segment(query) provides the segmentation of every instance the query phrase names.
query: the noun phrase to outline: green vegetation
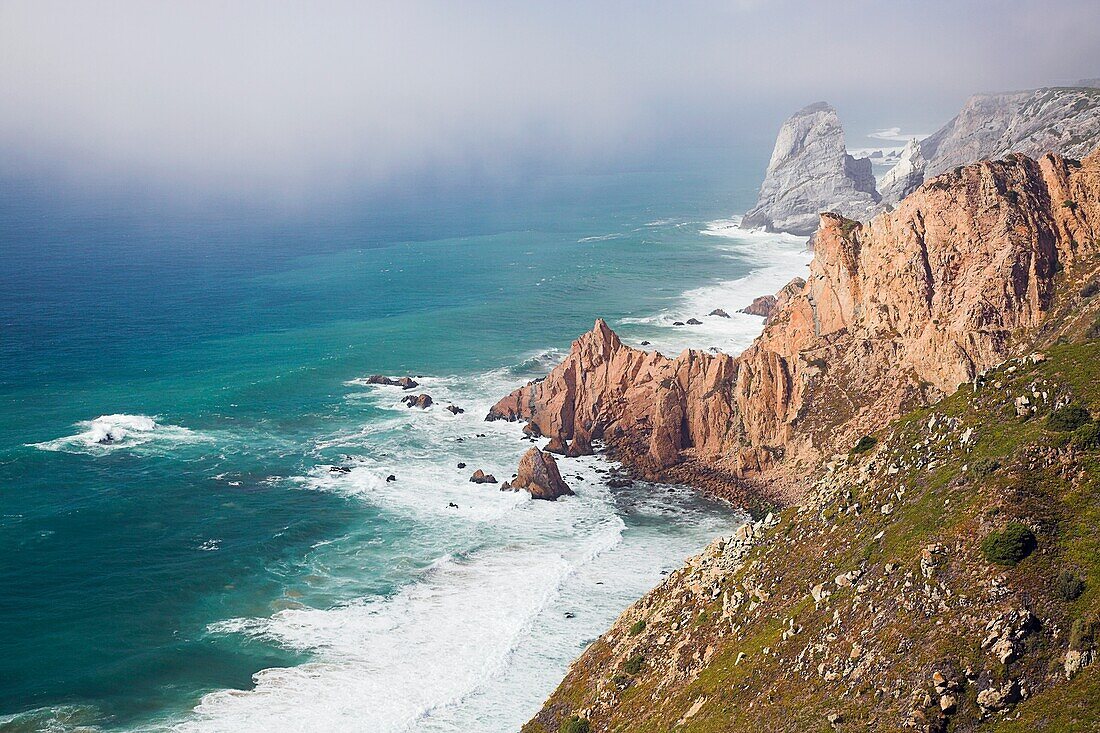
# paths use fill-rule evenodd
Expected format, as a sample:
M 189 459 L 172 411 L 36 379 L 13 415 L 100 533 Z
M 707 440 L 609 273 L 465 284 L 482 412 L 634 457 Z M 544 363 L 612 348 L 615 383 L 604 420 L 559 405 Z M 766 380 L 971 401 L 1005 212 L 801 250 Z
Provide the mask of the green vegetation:
M 1082 595 L 1085 589 L 1085 583 L 1076 573 L 1066 570 L 1059 574 L 1056 584 L 1056 589 L 1059 597 L 1063 600 L 1070 602 L 1074 601 Z
M 1092 297 L 1100 291 L 1100 281 L 1094 280 L 1088 283 L 1081 289 L 1080 294 L 1081 297 L 1087 299 Z
M 1100 422 L 1091 422 L 1076 429 L 1071 438 L 1071 443 L 1076 450 L 1091 450 L 1100 447 Z
M 681 621 L 676 630 L 653 624 L 631 639 L 623 633 L 594 642 L 525 733 L 555 733 L 560 720 L 608 699 L 599 727 L 617 733 L 717 733 L 725 730 L 829 731 L 889 720 L 883 729 L 899 729 L 913 709 L 908 685 L 923 685 L 937 671 L 960 682 L 955 713 L 941 715 L 936 694 L 921 714 L 940 729 L 989 733 L 1095 730 L 1100 689 L 1100 663 L 1092 663 L 1067 680 L 1062 668 L 1069 643 L 1088 650 L 1100 643 L 1100 444 L 1092 443 L 1100 422 L 1091 419 L 1066 432 L 1047 426 L 1051 405 L 1067 399 L 1087 413 L 1100 414 L 1100 341 L 1043 345 L 1044 361 L 1015 360 L 999 368 L 975 389 L 965 388 L 929 407 L 918 409 L 860 443 L 864 457 L 873 448 L 877 457 L 838 467 L 824 485 L 838 492 L 809 511 L 776 510 L 777 523 L 745 558 L 743 565 L 718 581 L 722 593 L 762 584 L 770 598 L 747 597 L 727 614 L 719 604 L 687 592 L 688 574 L 654 590 L 641 609 Z M 1007 667 L 980 646 L 994 620 L 1010 605 L 1030 608 L 1045 628 L 1030 629 Z M 982 717 L 974 699 L 978 692 L 1009 678 L 1026 681 L 1031 692 L 1007 713 Z M 940 591 L 941 584 L 972 599 L 964 611 L 942 607 L 931 619 L 919 603 Z M 867 668 L 859 682 L 828 678 L 859 662 L 853 642 L 858 642 L 864 655 L 888 655 L 889 669 Z M 1016 420 L 1013 399 L 1037 391 L 1049 393 L 1049 401 L 1038 400 L 1040 419 Z M 855 603 L 856 589 L 832 582 L 839 574 L 857 569 L 876 610 Z M 806 677 L 789 673 L 802 650 L 817 643 L 828 651 L 805 660 Z M 994 576 L 1012 600 L 987 599 Z M 1054 426 L 1081 421 L 1079 410 L 1052 417 Z M 809 590 L 822 582 L 833 593 L 816 604 Z M 669 682 L 669 670 L 698 670 L 697 675 Z M 660 640 L 667 634 L 682 646 L 674 656 Z M 982 681 L 967 681 L 961 670 L 973 667 Z M 880 689 L 902 689 L 900 698 L 877 694 Z M 842 715 L 842 725 L 830 727 L 826 715 Z M 959 436 L 971 428 L 973 437 L 963 447 Z M 692 624 L 706 608 L 709 622 Z M 894 508 L 888 515 L 877 510 L 888 501 Z M 853 481 L 864 467 L 869 480 Z M 915 575 L 913 587 L 904 586 L 908 573 Z
M 1026 525 L 1016 522 L 1011 522 L 1001 532 L 992 532 L 981 542 L 981 549 L 987 560 L 996 564 L 1007 566 L 1014 566 L 1029 555 L 1036 547 L 1036 539 L 1034 533 Z
M 1068 199 L 1063 202 L 1063 206 L 1071 211 L 1076 211 L 1079 205 L 1074 201 Z
M 1093 421 L 1087 409 L 1078 404 L 1072 403 L 1055 410 L 1047 417 L 1047 428 L 1057 432 L 1072 432 Z
M 851 451 L 852 455 L 864 453 L 872 449 L 879 441 L 874 437 L 869 435 L 865 435 L 859 439 Z
M 1070 649 L 1077 650 L 1082 650 L 1090 647 L 1095 643 L 1097 634 L 1100 629 L 1100 622 L 1095 618 L 1079 618 L 1074 621 L 1070 631 L 1069 642 Z
M 646 627 L 646 622 L 643 618 L 633 623 L 629 630 L 629 636 L 636 636 L 642 632 Z
M 853 232 L 863 227 L 858 221 L 847 219 L 845 219 L 839 224 L 842 235 L 846 238 L 850 237 Z
M 589 733 L 590 728 L 589 722 L 585 719 L 577 716 L 573 716 L 563 721 L 559 729 L 559 733 Z
M 976 459 L 969 467 L 969 472 L 972 477 L 976 479 L 983 479 L 988 477 L 994 473 L 1000 467 L 1000 463 L 997 459 L 987 456 Z

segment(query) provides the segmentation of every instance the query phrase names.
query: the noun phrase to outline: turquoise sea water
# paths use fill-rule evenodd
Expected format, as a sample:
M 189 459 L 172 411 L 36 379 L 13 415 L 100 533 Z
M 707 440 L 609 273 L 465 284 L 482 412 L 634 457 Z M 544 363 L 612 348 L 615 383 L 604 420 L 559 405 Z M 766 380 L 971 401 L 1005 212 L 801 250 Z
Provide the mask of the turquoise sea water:
M 151 207 L 102 206 L 17 181 L 5 181 L 0 228 L 0 558 L 0 730 L 471 730 L 515 730 L 554 686 L 570 660 L 630 602 L 715 535 L 732 531 L 740 515 L 683 489 L 648 484 L 612 491 L 601 483 L 602 459 L 565 460 L 562 471 L 579 496 L 550 505 L 467 482 L 474 467 L 509 477 L 524 447 L 517 426 L 481 422 L 488 406 L 513 387 L 544 373 L 599 314 L 630 340 L 674 352 L 686 345 L 743 348 L 760 323 L 743 315 L 687 331 L 670 323 L 721 306 L 730 312 L 788 279 L 806 263 L 799 242 L 780 237 L 738 235 L 722 221 L 751 202 L 759 160 L 722 168 L 701 158 L 642 172 L 547 177 L 507 195 L 472 195 L 371 216 L 340 212 L 322 217 L 194 216 Z M 370 374 L 417 375 L 438 404 L 424 413 L 400 406 L 401 391 L 355 381 Z M 450 401 L 467 409 L 457 417 L 441 409 Z

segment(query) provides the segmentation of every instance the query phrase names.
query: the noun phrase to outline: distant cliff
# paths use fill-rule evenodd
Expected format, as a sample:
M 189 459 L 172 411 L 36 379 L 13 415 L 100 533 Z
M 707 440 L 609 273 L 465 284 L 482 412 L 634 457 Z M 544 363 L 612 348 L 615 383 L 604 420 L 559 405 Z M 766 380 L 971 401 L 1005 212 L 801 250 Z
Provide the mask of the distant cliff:
M 981 94 L 971 97 L 957 116 L 930 137 L 909 142 L 895 166 L 876 183 L 869 159 L 856 159 L 846 152 L 843 132 L 835 110 L 823 101 L 809 106 L 789 118 L 781 127 L 756 205 L 743 217 L 742 226 L 809 235 L 817 228 L 817 214 L 827 212 L 862 221 L 898 203 L 925 181 L 953 168 L 981 160 L 994 160 L 1017 152 L 1034 158 L 1049 152 L 1080 159 L 1100 144 L 1100 91 L 1095 80 L 1083 80 L 1073 87 L 1055 87 L 997 94 Z
M 919 142 L 916 165 L 905 157 L 886 175 L 892 183 L 881 187 L 883 200 L 895 204 L 927 179 L 957 166 L 980 160 L 996 159 L 1016 152 L 1035 157 L 1047 151 L 1079 159 L 1100 144 L 1100 91 L 1085 80 L 1080 86 L 1044 88 L 1026 91 L 997 94 L 982 94 L 971 97 L 957 116 L 934 134 Z
M 745 216 L 741 224 L 743 228 L 765 228 L 771 231 L 784 231 L 799 234 L 811 234 L 817 226 L 818 214 L 825 210 L 838 212 L 853 218 L 866 219 L 877 210 L 880 198 L 876 190 L 870 160 L 856 159 L 847 153 L 842 129 L 836 111 L 828 103 L 820 102 L 805 107 L 787 120 L 780 129 L 757 203 Z

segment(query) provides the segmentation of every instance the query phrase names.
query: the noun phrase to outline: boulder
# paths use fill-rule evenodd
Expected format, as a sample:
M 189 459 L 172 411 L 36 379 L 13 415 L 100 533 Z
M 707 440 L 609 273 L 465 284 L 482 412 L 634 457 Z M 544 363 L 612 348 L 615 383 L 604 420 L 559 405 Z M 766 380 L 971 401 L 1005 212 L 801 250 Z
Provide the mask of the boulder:
M 477 469 L 472 475 L 469 481 L 478 484 L 493 484 L 497 483 L 497 479 L 491 474 L 486 474 L 482 469 Z
M 417 407 L 415 408 L 425 409 L 433 404 L 432 398 L 427 393 L 423 393 L 414 397 L 411 395 L 405 397 L 400 401 L 410 408 Z
M 702 323 L 701 321 L 695 318 L 690 318 L 686 321 L 687 325 L 701 325 Z
M 519 463 L 516 477 L 511 483 L 511 487 L 527 490 L 535 499 L 554 500 L 560 497 L 575 494 L 562 479 L 555 460 L 553 456 L 540 450 L 536 447 L 532 447 L 524 454 Z
M 725 318 L 730 318 L 730 315 L 724 310 L 720 308 L 716 308 L 706 315 L 713 316 Z
M 397 378 L 393 378 L 383 375 L 372 375 L 363 380 L 367 384 L 375 384 L 391 386 L 398 386 L 406 390 L 415 389 L 420 384 L 408 376 Z
M 452 404 L 449 404 L 445 409 L 455 415 L 461 414 L 466 411 L 462 408 Z

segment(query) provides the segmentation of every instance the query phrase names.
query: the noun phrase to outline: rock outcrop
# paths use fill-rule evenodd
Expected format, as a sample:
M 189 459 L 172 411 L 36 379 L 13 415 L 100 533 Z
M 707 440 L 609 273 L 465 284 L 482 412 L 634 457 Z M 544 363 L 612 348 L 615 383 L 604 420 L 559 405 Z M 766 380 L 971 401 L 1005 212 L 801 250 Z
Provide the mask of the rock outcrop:
M 724 486 L 800 461 L 813 461 L 907 409 L 939 397 L 1000 362 L 1041 326 L 1053 299 L 1056 274 L 1096 255 L 1100 242 L 1100 150 L 1080 163 L 1051 154 L 1038 161 L 1019 155 L 956 169 L 927 183 L 892 212 L 862 224 L 834 214 L 822 214 L 809 278 L 784 287 L 762 335 L 739 357 L 688 350 L 674 358 L 625 346 L 602 320 L 574 343 L 568 357 L 544 379 L 520 388 L 494 405 L 487 419 L 530 420 L 546 435 L 566 441 L 581 433 L 587 440 L 602 439 L 622 460 L 645 476 Z
M 818 464 L 804 499 L 717 538 L 629 608 L 571 664 L 561 685 L 522 729 L 523 733 L 553 733 L 577 729 L 598 733 L 634 731 L 803 733 L 807 731 L 909 731 L 927 733 L 994 731 L 1100 730 L 1096 688 L 1100 675 L 1100 607 L 1093 583 L 1100 570 L 1095 517 L 1100 508 L 1098 423 L 1089 421 L 1074 440 L 1055 441 L 1049 418 L 1057 404 L 1081 404 L 1100 414 L 1100 340 L 1071 337 L 1036 359 L 1019 355 L 932 408 L 879 427 L 875 449 Z M 989 541 L 1010 525 L 1027 526 L 1040 550 L 1018 562 L 991 553 Z M 1040 419 L 1010 419 L 1014 397 L 1036 394 Z M 1092 324 L 1100 309 L 1100 300 L 1074 302 Z
M 751 304 L 739 310 L 738 312 L 750 315 L 759 316 L 768 319 L 773 311 L 775 307 L 777 300 L 776 296 L 771 295 L 755 297 Z
M 897 165 L 886 174 L 879 189 L 885 202 L 896 203 L 918 187 L 921 182 L 958 166 L 975 161 L 1001 158 L 1013 153 L 1021 153 L 1035 158 L 1050 151 L 1075 159 L 1086 155 L 1100 143 L 1100 89 L 1089 86 L 1087 80 L 1074 87 L 1056 87 L 998 94 L 981 94 L 971 97 L 957 116 L 935 133 L 919 142 L 915 163 L 904 155 Z
M 563 480 L 553 456 L 533 446 L 524 454 L 519 463 L 516 477 L 511 482 L 511 489 L 520 489 L 528 491 L 533 498 L 552 501 L 562 496 L 575 494 Z
M 418 382 L 408 376 L 398 378 L 394 378 L 383 375 L 371 375 L 362 381 L 366 384 L 373 384 L 391 386 L 398 386 L 406 390 L 413 389 L 419 386 Z
M 402 398 L 401 402 L 410 408 L 414 408 L 425 409 L 429 407 L 433 404 L 432 398 L 426 392 L 415 396 L 410 395 Z
M 883 201 L 887 202 L 896 203 L 913 191 L 923 182 L 926 173 L 927 163 L 922 153 L 919 141 L 914 138 L 909 141 L 901 153 L 898 161 L 883 177 L 879 184 L 878 189 Z
M 757 228 L 808 235 L 816 228 L 820 211 L 834 211 L 853 218 L 867 219 L 878 210 L 880 198 L 876 188 L 870 159 L 856 159 L 847 153 L 842 129 L 836 111 L 828 103 L 820 102 L 808 106 L 796 113 L 781 126 L 757 203 L 744 217 L 741 223 L 742 228 Z

